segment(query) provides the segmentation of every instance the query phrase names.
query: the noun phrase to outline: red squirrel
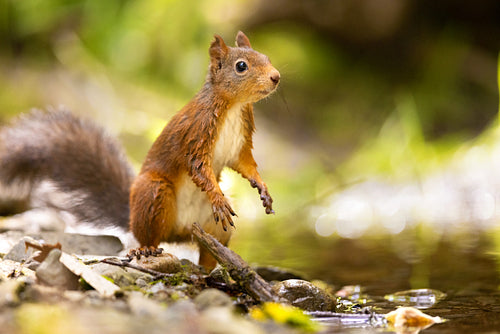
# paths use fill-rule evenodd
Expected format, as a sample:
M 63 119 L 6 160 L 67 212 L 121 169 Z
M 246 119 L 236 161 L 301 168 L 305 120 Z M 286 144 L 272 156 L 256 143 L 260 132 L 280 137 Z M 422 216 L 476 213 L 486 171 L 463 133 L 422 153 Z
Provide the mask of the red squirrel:
M 142 247 L 131 254 L 155 254 L 160 241 L 175 242 L 190 241 L 192 224 L 196 222 L 226 246 L 231 236 L 234 212 L 219 186 L 220 173 L 225 166 L 231 168 L 249 180 L 252 187 L 257 188 L 267 215 L 273 213 L 273 201 L 257 170 L 257 165 L 252 154 L 252 136 L 255 128 L 252 104 L 266 97 L 276 90 L 280 80 L 280 73 L 272 66 L 268 57 L 252 49 L 249 39 L 240 30 L 236 37 L 236 47 L 228 47 L 218 34 L 209 47 L 210 62 L 208 74 L 204 85 L 191 101 L 175 115 L 165 127 L 150 149 L 139 173 L 134 179 L 118 145 L 99 128 L 66 112 L 35 113 L 24 117 L 18 123 L 0 132 L 0 179 L 3 184 L 11 184 L 16 180 L 21 180 L 31 188 L 41 180 L 50 180 L 61 192 L 82 191 L 78 201 L 69 201 L 63 209 L 75 214 L 78 219 L 92 223 L 126 226 L 125 216 L 130 212 L 129 228 Z M 215 266 L 216 260 L 200 248 L 200 264 L 209 269 Z M 124 198 L 131 183 L 129 203 L 125 203 Z

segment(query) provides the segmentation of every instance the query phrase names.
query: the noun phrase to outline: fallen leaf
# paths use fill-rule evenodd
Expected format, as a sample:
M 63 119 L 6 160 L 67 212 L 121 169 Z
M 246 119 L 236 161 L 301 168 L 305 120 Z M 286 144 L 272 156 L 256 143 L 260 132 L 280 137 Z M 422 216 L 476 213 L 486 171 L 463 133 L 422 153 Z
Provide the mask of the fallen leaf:
M 39 262 L 43 262 L 50 252 L 50 251 L 54 249 L 58 249 L 61 250 L 61 245 L 59 242 L 55 244 L 46 244 L 38 245 L 25 241 L 26 249 L 27 251 L 30 247 L 32 248 L 40 251 L 40 252 L 37 256 L 33 257 L 33 259 Z
M 426 314 L 415 308 L 411 307 L 401 307 L 385 315 L 385 317 L 390 325 L 394 326 L 397 329 L 408 329 L 419 330 L 424 329 L 436 323 L 440 323 L 444 321 L 441 317 L 433 317 Z

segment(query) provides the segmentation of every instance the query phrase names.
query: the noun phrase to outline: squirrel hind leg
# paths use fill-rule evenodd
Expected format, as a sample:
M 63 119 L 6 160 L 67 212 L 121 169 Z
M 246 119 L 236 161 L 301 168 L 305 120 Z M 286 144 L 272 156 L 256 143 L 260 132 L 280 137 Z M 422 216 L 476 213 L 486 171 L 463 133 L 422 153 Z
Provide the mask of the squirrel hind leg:
M 134 182 L 131 189 L 130 206 L 130 229 L 142 247 L 150 247 L 157 248 L 160 242 L 168 240 L 173 231 L 176 215 L 176 206 L 174 186 L 169 180 L 160 175 L 153 173 L 146 173 L 138 176 Z
M 217 265 L 217 261 L 207 250 L 203 249 L 201 245 L 200 246 L 200 250 L 199 265 L 203 266 L 207 272 L 209 272 L 213 270 L 216 266 Z

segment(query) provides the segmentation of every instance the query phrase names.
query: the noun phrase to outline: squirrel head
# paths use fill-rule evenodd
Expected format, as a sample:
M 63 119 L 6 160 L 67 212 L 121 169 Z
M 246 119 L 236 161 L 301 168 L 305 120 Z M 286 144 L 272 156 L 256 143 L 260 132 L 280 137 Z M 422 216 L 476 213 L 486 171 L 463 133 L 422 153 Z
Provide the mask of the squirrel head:
M 272 65 L 268 57 L 252 49 L 249 39 L 243 32 L 239 31 L 236 37 L 236 47 L 229 47 L 219 35 L 215 35 L 215 39 L 212 43 L 209 49 L 210 59 L 210 66 L 208 75 L 208 79 L 217 95 L 232 103 L 250 103 L 255 102 L 266 97 L 276 89 L 280 80 L 280 74 Z

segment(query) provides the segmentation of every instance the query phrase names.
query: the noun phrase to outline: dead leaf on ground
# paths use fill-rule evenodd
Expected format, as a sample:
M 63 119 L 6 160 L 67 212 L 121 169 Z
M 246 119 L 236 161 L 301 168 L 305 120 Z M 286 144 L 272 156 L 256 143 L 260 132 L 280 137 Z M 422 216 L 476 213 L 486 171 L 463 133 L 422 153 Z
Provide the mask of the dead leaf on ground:
M 30 247 L 32 248 L 40 251 L 40 253 L 34 257 L 32 258 L 35 260 L 39 262 L 43 262 L 50 252 L 51 250 L 56 249 L 57 249 L 61 250 L 61 245 L 59 242 L 55 244 L 46 244 L 38 245 L 25 241 L 26 249 L 27 251 Z
M 432 325 L 436 323 L 441 323 L 445 321 L 439 317 L 433 317 L 426 314 L 415 308 L 411 307 L 401 307 L 385 315 L 385 317 L 390 325 L 394 326 L 398 333 L 418 333 L 418 331 L 427 328 Z

